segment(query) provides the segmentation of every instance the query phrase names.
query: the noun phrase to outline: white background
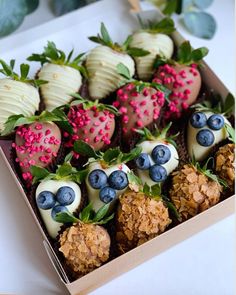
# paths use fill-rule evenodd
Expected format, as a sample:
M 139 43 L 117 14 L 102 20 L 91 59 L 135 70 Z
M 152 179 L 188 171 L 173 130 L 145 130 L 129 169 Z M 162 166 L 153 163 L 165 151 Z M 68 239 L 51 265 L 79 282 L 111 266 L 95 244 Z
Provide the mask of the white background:
M 172 248 L 133 270 L 123 275 L 91 293 L 95 295 L 121 294 L 130 295 L 156 294 L 161 295 L 212 295 L 235 295 L 235 247 L 234 234 L 235 230 L 234 217 L 231 216 Z M 0 293 L 35 295 L 67 294 L 66 290 L 62 284 L 49 261 L 42 244 L 42 238 L 23 200 L 2 159 L 0 157 L 0 194 L 1 198 L 0 229 Z M 209 11 L 217 18 L 218 30 L 213 40 L 204 40 L 193 37 L 178 26 L 185 37 L 191 41 L 194 47 L 207 46 L 210 50 L 209 56 L 205 59 L 208 63 L 231 91 L 235 93 L 235 67 L 234 14 L 234 0 L 215 0 Z M 40 8 L 26 19 L 19 31 L 25 30 L 30 27 L 54 18 L 48 8 L 47 0 L 41 0 Z M 11 47 L 3 49 L 11 51 Z M 32 39 L 34 33 L 31 29 Z M 0 54 L 1 52 L 1 39 L 0 41 Z

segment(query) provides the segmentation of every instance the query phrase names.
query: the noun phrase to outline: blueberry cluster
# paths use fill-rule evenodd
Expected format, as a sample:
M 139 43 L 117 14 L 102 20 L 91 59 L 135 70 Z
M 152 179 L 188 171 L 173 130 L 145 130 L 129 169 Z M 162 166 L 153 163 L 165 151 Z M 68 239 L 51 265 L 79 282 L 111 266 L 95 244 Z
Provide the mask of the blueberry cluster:
M 146 153 L 141 153 L 137 159 L 136 160 L 136 165 L 139 169 L 144 170 L 148 170 L 149 168 L 149 175 L 151 179 L 155 182 L 161 182 L 165 181 L 167 177 L 167 173 L 166 169 L 162 165 L 166 163 L 170 160 L 171 156 L 171 154 L 170 149 L 165 145 L 160 145 L 162 144 L 158 145 L 153 149 L 151 153 L 151 157 L 155 164 L 153 165 L 152 165 L 148 154 Z
M 197 142 L 202 146 L 206 147 L 210 146 L 214 143 L 215 137 L 213 132 L 211 130 L 216 131 L 222 129 L 224 126 L 224 119 L 222 115 L 216 114 L 211 115 L 207 120 L 207 118 L 205 113 L 199 112 L 197 112 L 192 115 L 190 119 L 190 123 L 193 127 L 198 129 L 206 126 L 210 128 L 210 129 L 206 128 L 202 129 L 197 133 L 196 138 Z
M 116 195 L 116 190 L 122 190 L 128 186 L 128 180 L 127 175 L 124 171 L 120 170 L 113 171 L 109 176 L 109 178 L 107 175 L 103 170 L 99 169 L 95 169 L 89 174 L 88 179 L 90 184 L 92 188 L 99 190 L 99 197 L 101 201 L 107 204 L 108 203 L 115 199 Z
M 75 194 L 74 190 L 70 187 L 66 186 L 62 186 L 64 187 L 59 188 L 56 194 L 56 195 L 49 191 L 43 191 L 38 195 L 36 200 L 37 204 L 40 209 L 47 210 L 52 209 L 51 214 L 52 217 L 55 221 L 55 217 L 57 213 L 64 212 L 68 212 L 66 205 L 69 205 L 73 203 L 75 198 Z

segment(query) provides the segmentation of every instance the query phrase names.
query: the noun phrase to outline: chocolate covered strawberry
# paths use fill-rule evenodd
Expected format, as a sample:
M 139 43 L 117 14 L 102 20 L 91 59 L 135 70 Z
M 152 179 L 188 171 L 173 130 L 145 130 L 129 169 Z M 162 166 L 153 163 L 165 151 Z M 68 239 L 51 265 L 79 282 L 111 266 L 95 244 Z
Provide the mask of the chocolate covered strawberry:
M 60 234 L 59 241 L 59 251 L 64 255 L 66 264 L 71 270 L 75 278 L 78 278 L 90 272 L 99 267 L 109 259 L 110 253 L 111 239 L 106 229 L 101 225 L 105 224 L 114 217 L 114 214 L 107 216 L 109 205 L 104 205 L 96 214 L 93 210 L 91 203 L 80 213 L 79 218 L 78 218 L 67 212 L 56 214 L 55 219 L 61 223 L 72 223 L 72 225 L 67 228 Z
M 116 91 L 120 83 L 123 79 L 116 70 L 117 65 L 122 62 L 129 70 L 132 77 L 135 72 L 135 65 L 133 60 L 130 55 L 135 56 L 143 56 L 149 54 L 149 52 L 142 49 L 136 48 L 131 48 L 130 43 L 132 38 L 129 36 L 122 46 L 117 43 L 114 43 L 108 33 L 103 23 L 101 25 L 101 35 L 90 37 L 88 38 L 92 41 L 101 44 L 89 52 L 86 59 L 86 68 L 88 72 L 88 86 L 90 95 L 92 99 L 102 99 L 106 97 L 113 92 Z
M 32 54 L 27 60 L 32 61 L 40 62 L 42 66 L 37 75 L 39 79 L 43 79 L 49 82 L 47 84 L 40 87 L 40 91 L 47 110 L 50 111 L 59 106 L 70 102 L 72 100 L 71 93 L 78 92 L 82 84 L 82 78 L 81 73 L 86 75 L 85 69 L 80 65 L 82 54 L 80 54 L 73 59 L 72 60 L 73 50 L 66 57 L 65 53 L 61 50 L 57 49 L 56 45 L 52 42 L 48 42 L 47 46 L 44 49 L 43 53 L 39 54 Z
M 179 118 L 184 110 L 188 109 L 190 105 L 195 102 L 199 93 L 201 85 L 201 76 L 198 67 L 203 57 L 207 55 L 208 49 L 204 47 L 192 50 L 190 43 L 186 41 L 179 46 L 177 53 L 177 59 L 174 61 L 162 61 L 158 58 L 156 63 L 157 69 L 153 81 L 162 84 L 172 91 L 169 97 L 170 101 L 167 109 L 165 113 L 165 119 L 175 118 Z
M 45 111 L 38 116 L 26 117 L 22 115 L 9 117 L 9 118 L 5 125 L 4 135 L 12 132 L 16 127 L 15 135 L 15 139 L 12 146 L 16 153 L 16 161 L 20 167 L 22 173 L 22 177 L 28 186 L 31 184 L 32 176 L 30 172 L 30 167 L 34 165 L 42 167 L 46 167 L 51 164 L 58 154 L 61 144 L 61 131 L 55 122 L 70 130 L 70 126 L 67 121 L 66 117 L 63 112 L 56 110 L 50 113 Z
M 95 150 L 99 150 L 110 144 L 115 128 L 115 115 L 119 113 L 116 108 L 110 105 L 107 105 L 100 103 L 97 101 L 92 102 L 84 99 L 80 96 L 75 94 L 74 97 L 78 98 L 70 104 L 70 108 L 67 116 L 68 120 L 71 125 L 73 129 L 73 133 L 71 134 L 64 132 L 64 136 L 67 140 L 66 147 L 73 147 L 74 142 L 77 140 L 82 140 L 91 145 Z
M 153 23 L 148 22 L 147 24 L 142 24 L 142 29 L 136 32 L 132 36 L 132 40 L 130 44 L 133 47 L 141 48 L 150 52 L 150 54 L 142 57 L 135 57 L 136 66 L 139 79 L 146 81 L 150 80 L 154 72 L 153 64 L 154 64 L 157 55 L 162 55 L 163 57 L 168 59 L 171 58 L 174 50 L 174 44 L 172 40 L 168 35 L 172 33 L 175 29 L 173 20 L 169 18 L 165 18 L 159 22 Z
M 202 104 L 198 104 L 192 107 L 196 110 L 191 116 L 187 128 L 187 147 L 189 155 L 199 161 L 205 160 L 215 145 L 228 138 L 229 136 L 228 130 L 231 128 L 231 123 L 228 121 L 227 116 L 231 111 L 234 105 L 234 98 L 229 94 L 224 105 L 222 102 L 215 107 L 208 101 L 206 101 Z
M 128 153 L 123 153 L 118 147 L 113 149 L 109 149 L 103 153 L 102 151 L 95 152 L 92 147 L 81 141 L 77 141 L 74 146 L 75 152 L 81 155 L 89 157 L 88 162 L 88 175 L 86 179 L 86 184 L 88 196 L 89 199 L 92 203 L 94 210 L 97 211 L 105 204 L 109 204 L 110 210 L 114 209 L 114 206 L 119 196 L 128 188 L 129 182 L 128 178 L 128 174 L 130 170 L 126 163 L 137 157 L 141 151 L 140 147 L 135 148 Z
M 145 129 L 136 131 L 142 136 L 141 141 L 137 146 L 142 147 L 142 153 L 135 160 L 137 172 L 143 184 L 147 184 L 150 186 L 154 185 L 157 183 L 161 183 L 165 181 L 170 173 L 175 169 L 176 169 L 179 163 L 179 156 L 177 151 L 177 147 L 174 138 L 178 135 L 174 135 L 167 137 L 167 133 L 170 128 L 172 123 L 170 123 L 160 132 L 157 128 L 152 134 L 148 129 L 144 128 Z
M 123 64 L 119 64 L 117 69 L 120 74 L 128 81 L 126 85 L 120 88 L 117 92 L 117 100 L 112 104 L 118 109 L 121 114 L 121 121 L 123 132 L 124 138 L 130 138 L 135 131 L 135 129 L 139 129 L 147 126 L 152 123 L 158 119 L 160 115 L 160 111 L 165 102 L 166 95 L 167 95 L 165 87 L 156 83 L 150 83 L 134 80 L 131 77 L 127 68 Z
M 7 77 L 0 80 L 0 133 L 4 128 L 4 124 L 9 116 L 14 115 L 22 114 L 25 116 L 32 116 L 39 109 L 40 99 L 37 87 L 42 84 L 47 82 L 40 80 L 34 80 L 27 77 L 29 72 L 29 64 L 20 64 L 20 75 L 14 72 L 14 68 L 15 60 L 10 60 L 10 65 L 6 64 L 3 60 L 0 60 L 0 66 L 1 64 L 0 73 Z

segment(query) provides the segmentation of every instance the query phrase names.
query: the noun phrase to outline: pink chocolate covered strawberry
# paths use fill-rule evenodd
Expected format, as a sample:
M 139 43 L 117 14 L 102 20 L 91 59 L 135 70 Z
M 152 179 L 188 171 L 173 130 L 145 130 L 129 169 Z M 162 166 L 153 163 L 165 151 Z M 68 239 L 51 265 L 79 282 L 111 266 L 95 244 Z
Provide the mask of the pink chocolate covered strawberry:
M 183 110 L 187 109 L 189 106 L 195 102 L 199 93 L 201 85 L 201 76 L 198 70 L 198 66 L 200 63 L 203 57 L 207 55 L 208 49 L 204 47 L 192 50 L 190 43 L 188 41 L 184 41 L 178 49 L 176 61 L 171 60 L 167 60 L 163 61 L 158 58 L 156 62 L 156 66 L 158 67 L 153 80 L 154 82 L 162 84 L 172 91 L 169 97 L 170 101 L 167 110 L 164 115 L 166 119 L 172 118 L 179 118 Z
M 15 149 L 16 155 L 15 161 L 19 164 L 22 175 L 27 187 L 31 185 L 32 177 L 30 170 L 30 166 L 34 165 L 42 167 L 46 167 L 51 164 L 58 154 L 61 144 L 61 132 L 58 126 L 53 122 L 57 122 L 59 126 L 64 127 L 69 131 L 72 129 L 66 120 L 66 117 L 62 111 L 57 109 L 51 112 L 45 111 L 38 116 L 27 117 L 27 118 L 22 115 L 15 115 L 8 118 L 8 120 L 5 124 L 4 134 L 8 134 L 14 130 L 17 127 L 15 134 L 15 140 L 12 144 L 13 149 Z
M 165 87 L 154 82 L 150 83 L 134 80 L 130 76 L 127 68 L 123 65 L 119 63 L 118 69 L 119 73 L 127 79 L 127 83 L 117 91 L 117 100 L 112 104 L 118 108 L 122 116 L 121 121 L 124 137 L 127 138 L 134 134 L 136 129 L 142 128 L 147 126 L 152 123 L 159 118 L 160 111 L 165 102 L 165 97 L 167 94 Z
M 111 143 L 111 139 L 113 135 L 115 128 L 115 115 L 118 114 L 118 110 L 114 107 L 110 105 L 106 105 L 98 102 L 99 101 L 90 101 L 83 99 L 78 93 L 73 95 L 78 99 L 71 103 L 70 108 L 68 114 L 68 119 L 73 129 L 73 133 L 71 135 L 64 131 L 64 135 L 68 140 L 66 146 L 69 147 L 73 147 L 75 141 L 82 140 L 92 146 L 95 150 L 99 150 Z

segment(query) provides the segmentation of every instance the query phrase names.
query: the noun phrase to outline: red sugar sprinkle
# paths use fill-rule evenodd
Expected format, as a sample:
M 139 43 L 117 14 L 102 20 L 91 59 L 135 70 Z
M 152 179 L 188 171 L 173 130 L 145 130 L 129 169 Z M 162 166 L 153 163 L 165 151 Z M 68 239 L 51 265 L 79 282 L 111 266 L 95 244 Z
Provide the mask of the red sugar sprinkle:
M 51 132 L 48 128 L 45 132 L 46 137 L 47 135 L 51 134 Z
M 97 135 L 94 139 L 94 141 L 96 144 L 99 140 L 99 137 Z
M 128 123 L 129 119 L 130 118 L 126 115 L 125 114 L 122 118 L 122 120 L 124 123 Z
M 143 95 L 146 96 L 150 95 L 149 94 L 148 88 L 147 90 L 146 87 L 143 91 Z
M 103 135 L 104 134 L 104 130 L 102 129 L 99 130 L 99 135 Z
M 119 101 L 115 101 L 114 103 L 113 101 L 113 106 L 117 108 L 119 107 L 120 103 Z
M 41 125 L 43 124 L 37 123 L 35 126 L 36 131 L 37 130 L 41 130 L 43 126 Z
M 140 106 L 145 106 L 147 103 L 148 102 L 144 100 L 140 102 Z
M 123 106 L 121 107 L 120 107 L 119 111 L 122 115 L 123 114 L 127 113 L 127 108 Z
M 136 123 L 137 126 L 139 127 L 143 127 L 143 122 L 140 120 L 139 119 Z
M 89 131 L 91 132 L 89 133 L 94 133 L 95 129 L 96 128 L 91 127 Z

